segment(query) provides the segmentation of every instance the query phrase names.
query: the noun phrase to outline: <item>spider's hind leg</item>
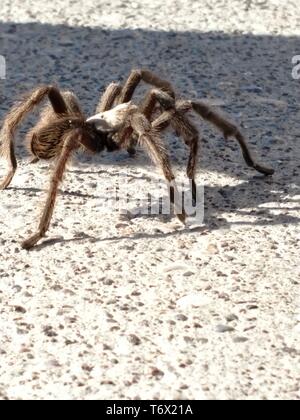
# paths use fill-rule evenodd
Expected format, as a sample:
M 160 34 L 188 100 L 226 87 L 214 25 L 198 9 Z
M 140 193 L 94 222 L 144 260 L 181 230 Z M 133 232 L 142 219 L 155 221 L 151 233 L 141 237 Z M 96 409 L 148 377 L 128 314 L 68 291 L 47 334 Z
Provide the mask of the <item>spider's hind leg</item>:
M 221 131 L 223 132 L 225 138 L 231 137 L 235 137 L 241 147 L 243 156 L 246 163 L 249 167 L 255 168 L 259 172 L 265 175 L 271 175 L 275 173 L 273 169 L 260 164 L 256 162 L 252 155 L 246 140 L 238 127 L 234 124 L 229 121 L 224 117 L 220 114 L 204 103 L 200 101 L 195 102 L 190 100 L 190 104 L 191 104 L 194 111 L 204 119 L 210 122 L 215 126 Z
M 4 157 L 8 160 L 10 169 L 6 176 L 0 185 L 0 190 L 3 190 L 7 188 L 10 184 L 14 176 L 17 169 L 17 162 L 14 149 L 14 146 L 12 142 L 10 142 L 9 145 L 3 144 L 0 145 L 0 155 Z
M 26 116 L 28 114 L 37 106 L 42 102 L 44 98 L 48 96 L 54 112 L 58 114 L 62 114 L 67 112 L 67 108 L 64 100 L 58 89 L 52 86 L 43 86 L 36 89 L 15 105 L 7 115 L 4 120 L 2 129 L 0 133 L 0 156 L 6 157 L 10 170 L 0 185 L 0 190 L 9 187 L 17 168 L 17 162 L 14 147 L 14 135 L 19 126 Z

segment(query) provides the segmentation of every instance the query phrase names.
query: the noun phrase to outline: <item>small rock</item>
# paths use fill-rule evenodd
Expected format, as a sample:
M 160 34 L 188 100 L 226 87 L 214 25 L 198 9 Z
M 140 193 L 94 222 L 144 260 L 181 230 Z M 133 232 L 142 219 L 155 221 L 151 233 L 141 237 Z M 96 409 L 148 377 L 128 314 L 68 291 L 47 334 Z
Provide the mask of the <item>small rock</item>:
M 235 314 L 231 314 L 227 316 L 226 317 L 226 321 L 228 322 L 232 322 L 238 320 L 238 318 Z
M 56 337 L 59 335 L 55 332 L 51 326 L 45 326 L 44 328 L 43 326 L 43 331 L 45 335 L 51 338 Z
M 131 334 L 128 336 L 128 340 L 131 344 L 135 345 L 139 345 L 141 344 L 141 340 L 138 336 L 134 334 Z
M 220 271 L 216 271 L 218 272 L 216 273 L 218 277 L 227 277 L 227 274 L 219 270 Z
M 244 337 L 235 337 L 234 339 L 233 337 L 233 342 L 236 343 L 243 343 L 248 341 L 248 338 Z
M 109 279 L 105 279 L 103 282 L 103 284 L 109 286 L 113 284 L 114 283 L 113 280 Z
M 183 314 L 178 314 L 177 316 L 176 314 L 176 319 L 179 321 L 187 321 L 188 319 L 188 317 Z
M 248 305 L 247 308 L 249 310 L 254 310 L 258 309 L 258 306 L 256 305 Z
M 160 379 L 164 376 L 164 372 L 157 368 L 153 368 L 151 372 L 152 376 L 158 379 Z
M 221 292 L 221 294 L 220 292 L 218 296 L 220 300 L 221 299 L 224 299 L 225 301 L 229 301 L 230 299 L 229 295 L 227 293 L 223 292 Z
M 91 365 L 87 364 L 83 364 L 81 367 L 83 371 L 87 372 L 89 373 L 93 371 L 94 367 Z
M 59 367 L 61 366 L 59 362 L 55 359 L 52 359 L 50 360 L 46 363 L 49 368 L 55 367 Z
M 217 325 L 216 330 L 217 332 L 222 333 L 230 332 L 234 331 L 234 328 L 232 327 L 220 324 L 221 325 Z
M 195 274 L 193 271 L 185 271 L 187 272 L 183 273 L 184 278 L 185 277 L 189 277 Z
M 26 309 L 20 306 L 16 306 L 14 307 L 15 311 L 15 312 L 19 313 L 24 314 L 27 312 Z

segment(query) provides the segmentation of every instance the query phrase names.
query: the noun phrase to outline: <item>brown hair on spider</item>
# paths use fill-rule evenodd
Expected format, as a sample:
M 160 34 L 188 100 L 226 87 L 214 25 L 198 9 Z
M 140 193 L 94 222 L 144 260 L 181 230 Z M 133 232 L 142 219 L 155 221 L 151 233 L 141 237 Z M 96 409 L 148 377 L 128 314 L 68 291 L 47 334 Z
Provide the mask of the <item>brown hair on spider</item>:
M 192 111 L 218 128 L 223 134 L 225 138 L 234 137 L 241 147 L 243 156 L 247 165 L 266 175 L 272 175 L 274 170 L 257 163 L 252 156 L 245 138 L 238 127 L 201 100 L 178 100 L 171 84 L 147 70 L 133 70 L 123 86 L 112 82 L 101 97 L 94 116 L 87 119 L 83 112 L 75 95 L 70 92 L 62 92 L 54 86 L 43 86 L 37 88 L 16 104 L 6 116 L 0 136 L 0 154 L 7 159 L 10 167 L 8 174 L 0 185 L 0 189 L 6 189 L 10 184 L 17 168 L 17 162 L 14 150 L 14 134 L 25 117 L 47 97 L 50 103 L 42 111 L 38 122 L 29 132 L 26 137 L 28 148 L 33 156 L 33 161 L 56 159 L 47 199 L 41 218 L 37 233 L 22 243 L 22 248 L 29 249 L 36 245 L 39 240 L 43 238 L 49 228 L 55 205 L 59 185 L 62 181 L 66 166 L 73 153 L 79 149 L 94 153 L 98 153 L 104 150 L 112 152 L 121 149 L 126 149 L 130 155 L 134 155 L 136 145 L 140 144 L 144 147 L 156 165 L 160 167 L 170 186 L 170 199 L 176 214 L 180 221 L 184 223 L 186 218 L 185 212 L 178 200 L 179 195 L 166 147 L 161 137 L 161 133 L 171 126 L 180 136 L 190 150 L 186 174 L 192 183 L 192 196 L 195 203 L 197 193 L 196 174 L 199 143 L 199 132 L 187 113 Z M 138 85 L 142 81 L 154 86 L 147 94 L 141 104 L 136 105 L 130 102 Z

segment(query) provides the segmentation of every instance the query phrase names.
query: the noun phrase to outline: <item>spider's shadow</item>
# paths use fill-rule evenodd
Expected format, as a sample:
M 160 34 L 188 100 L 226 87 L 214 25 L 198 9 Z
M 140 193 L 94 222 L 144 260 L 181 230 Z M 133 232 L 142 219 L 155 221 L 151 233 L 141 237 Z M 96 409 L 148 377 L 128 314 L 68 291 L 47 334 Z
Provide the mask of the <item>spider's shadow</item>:
M 6 190 L 8 191 L 23 192 L 28 196 L 36 196 L 42 193 L 44 193 L 47 191 L 38 188 L 26 187 L 10 187 Z M 65 196 L 69 196 L 73 197 L 91 199 L 103 199 L 103 197 L 97 196 L 91 194 L 87 194 L 77 191 L 75 191 L 61 190 L 61 194 Z
M 126 236 L 97 237 L 84 233 L 70 239 L 56 238 L 46 240 L 34 249 L 37 251 L 54 244 L 64 244 L 72 242 L 78 242 L 87 241 L 92 243 L 118 241 L 135 241 L 141 239 L 158 239 L 178 236 L 191 233 L 205 233 L 219 229 L 229 229 L 235 226 L 254 226 L 300 224 L 300 218 L 293 214 L 293 212 L 298 212 L 300 208 L 293 205 L 300 202 L 298 199 L 292 200 L 286 198 L 287 194 L 291 194 L 291 190 L 284 191 L 276 189 L 276 183 L 272 179 L 259 176 L 254 176 L 247 181 L 235 186 L 229 186 L 221 188 L 209 186 L 205 188 L 205 218 L 203 226 L 189 227 L 180 227 L 169 232 L 165 232 L 158 229 L 155 233 L 139 232 Z M 141 214 L 136 214 L 133 219 L 143 218 L 147 219 L 154 218 L 160 221 L 170 219 L 170 216 L 156 215 L 146 215 L 141 207 Z M 233 212 L 238 216 L 242 216 L 240 220 L 232 222 L 225 218 Z M 264 192 L 263 196 L 256 193 L 259 188 L 263 188 Z M 285 207 L 288 211 L 286 213 L 282 212 Z M 270 203 L 279 203 L 276 205 L 270 205 Z

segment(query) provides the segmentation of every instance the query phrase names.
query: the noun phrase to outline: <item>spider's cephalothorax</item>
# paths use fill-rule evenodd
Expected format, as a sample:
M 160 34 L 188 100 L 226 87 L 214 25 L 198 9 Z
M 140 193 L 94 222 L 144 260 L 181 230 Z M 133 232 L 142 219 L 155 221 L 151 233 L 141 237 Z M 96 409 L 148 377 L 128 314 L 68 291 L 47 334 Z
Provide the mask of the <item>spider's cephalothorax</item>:
M 87 119 L 82 111 L 75 95 L 69 92 L 61 92 L 54 86 L 43 86 L 36 89 L 15 105 L 5 118 L 0 136 L 0 154 L 8 159 L 10 169 L 0 188 L 5 190 L 11 182 L 17 167 L 17 163 L 14 150 L 14 133 L 24 118 L 29 113 L 47 97 L 50 103 L 42 111 L 39 121 L 26 136 L 28 147 L 33 157 L 33 161 L 57 159 L 52 177 L 47 201 L 42 215 L 37 233 L 22 243 L 23 248 L 28 249 L 32 247 L 44 236 L 49 227 L 53 213 L 59 185 L 61 183 L 66 166 L 74 151 L 81 149 L 95 153 L 105 150 L 110 152 L 125 148 L 133 156 L 137 142 L 145 148 L 152 159 L 162 170 L 166 179 L 170 185 L 170 199 L 178 218 L 184 223 L 186 215 L 181 205 L 173 173 L 166 148 L 159 134 L 169 127 L 173 128 L 183 139 L 190 151 L 187 168 L 187 174 L 192 183 L 193 200 L 196 200 L 196 184 L 195 180 L 199 142 L 198 131 L 187 114 L 192 111 L 218 128 L 226 138 L 234 136 L 240 145 L 245 161 L 249 166 L 266 175 L 273 175 L 273 170 L 259 164 L 253 159 L 246 141 L 239 128 L 202 101 L 178 100 L 170 83 L 161 79 L 148 70 L 133 70 L 124 86 L 114 83 L 110 84 L 101 98 L 95 115 Z M 136 88 L 141 80 L 155 87 L 147 93 L 143 102 L 139 106 L 130 102 Z

